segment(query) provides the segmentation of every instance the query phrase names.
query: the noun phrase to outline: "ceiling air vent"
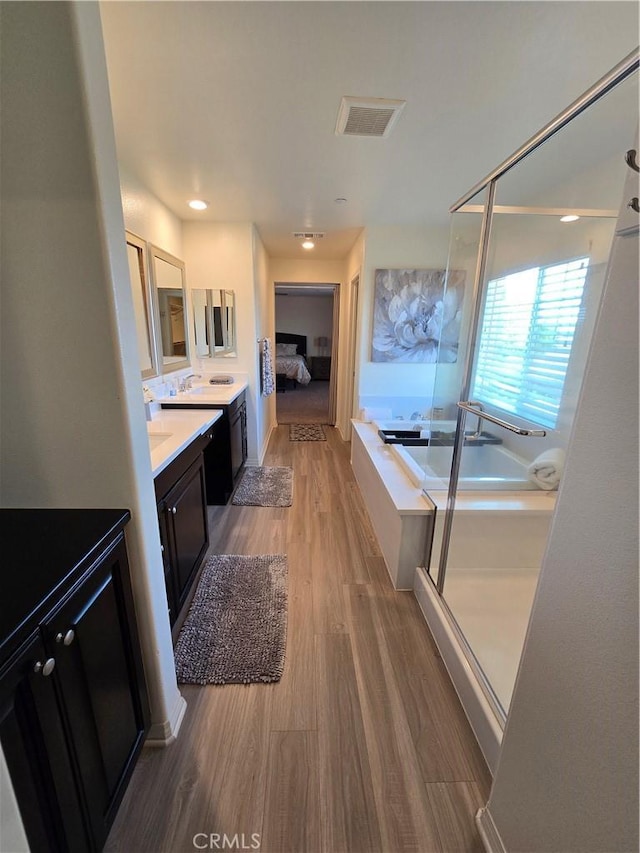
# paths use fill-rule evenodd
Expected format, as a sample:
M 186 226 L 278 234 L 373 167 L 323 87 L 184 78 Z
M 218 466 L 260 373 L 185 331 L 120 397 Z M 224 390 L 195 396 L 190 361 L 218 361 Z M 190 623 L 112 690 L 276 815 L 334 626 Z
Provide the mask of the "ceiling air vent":
M 325 236 L 325 232 L 293 232 L 294 238 L 299 239 L 321 239 Z
M 341 102 L 336 125 L 336 134 L 375 137 L 387 137 L 390 133 L 406 103 L 404 100 L 395 100 L 376 98 L 361 98 L 344 96 Z

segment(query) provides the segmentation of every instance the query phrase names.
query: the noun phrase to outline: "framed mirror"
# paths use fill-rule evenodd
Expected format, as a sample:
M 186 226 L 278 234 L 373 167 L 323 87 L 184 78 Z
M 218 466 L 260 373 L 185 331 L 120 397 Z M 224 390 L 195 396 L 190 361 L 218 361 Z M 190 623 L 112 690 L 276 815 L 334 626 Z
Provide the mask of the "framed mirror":
M 186 295 L 185 266 L 183 262 L 156 246 L 149 245 L 151 273 L 156 300 L 156 324 L 159 334 L 155 336 L 159 347 L 159 358 L 162 374 L 190 366 L 186 318 Z
M 133 233 L 126 231 L 126 247 L 131 287 L 133 299 L 138 346 L 138 353 L 142 379 L 158 375 L 156 348 L 154 342 L 153 303 L 146 256 L 146 242 Z
M 236 356 L 235 295 L 233 290 L 215 289 L 193 289 L 191 293 L 193 312 L 194 337 L 196 353 L 199 357 L 229 357 Z

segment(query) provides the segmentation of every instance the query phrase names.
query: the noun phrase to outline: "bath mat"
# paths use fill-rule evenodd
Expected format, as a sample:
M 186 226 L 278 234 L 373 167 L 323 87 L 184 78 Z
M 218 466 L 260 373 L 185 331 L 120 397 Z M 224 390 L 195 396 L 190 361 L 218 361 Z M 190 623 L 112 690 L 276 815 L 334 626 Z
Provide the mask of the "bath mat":
M 289 441 L 326 441 L 326 437 L 323 428 L 320 424 L 290 424 Z
M 262 506 L 278 506 L 282 507 L 291 506 L 292 502 L 293 480 L 293 469 L 289 467 L 256 467 L 246 467 L 242 478 L 233 496 L 231 503 L 235 505 Z
M 212 684 L 274 682 L 281 678 L 284 665 L 287 623 L 287 561 L 285 555 L 241 556 L 236 555 L 215 555 L 207 560 L 191 606 L 175 647 L 176 672 L 179 683 Z

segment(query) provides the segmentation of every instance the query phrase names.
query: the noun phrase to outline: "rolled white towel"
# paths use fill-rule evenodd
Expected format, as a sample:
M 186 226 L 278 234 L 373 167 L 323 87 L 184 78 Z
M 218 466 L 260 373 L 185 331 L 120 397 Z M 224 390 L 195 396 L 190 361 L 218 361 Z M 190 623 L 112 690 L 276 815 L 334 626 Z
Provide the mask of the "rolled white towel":
M 563 473 L 565 457 L 565 451 L 560 448 L 556 448 L 543 451 L 528 467 L 528 471 L 529 479 L 542 489 L 547 490 L 553 490 L 558 488 Z

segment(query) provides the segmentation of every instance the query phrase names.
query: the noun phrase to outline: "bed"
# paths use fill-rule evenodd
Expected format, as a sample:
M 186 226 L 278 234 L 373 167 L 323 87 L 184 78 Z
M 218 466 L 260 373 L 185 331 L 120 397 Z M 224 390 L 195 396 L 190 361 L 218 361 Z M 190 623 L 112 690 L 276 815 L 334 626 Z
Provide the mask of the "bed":
M 275 338 L 276 342 L 275 365 L 277 390 L 285 391 L 287 380 L 291 380 L 295 389 L 296 384 L 306 385 L 310 382 L 311 378 L 306 362 L 307 342 L 307 336 L 281 332 L 276 332 Z

